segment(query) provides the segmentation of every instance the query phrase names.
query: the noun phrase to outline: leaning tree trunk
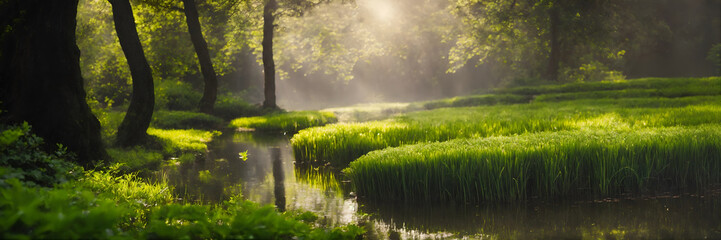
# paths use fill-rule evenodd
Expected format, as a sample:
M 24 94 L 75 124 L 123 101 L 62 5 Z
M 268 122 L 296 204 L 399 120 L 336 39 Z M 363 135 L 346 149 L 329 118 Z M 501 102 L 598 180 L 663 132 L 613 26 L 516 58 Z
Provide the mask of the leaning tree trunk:
M 147 129 L 150 123 L 154 106 L 154 89 L 151 69 L 150 68 L 145 57 L 137 32 L 132 10 L 129 0 L 108 0 L 112 5 L 113 17 L 118 38 L 131 72 L 133 92 L 128 110 L 118 130 L 116 142 L 119 146 L 130 146 L 142 144 L 147 137 Z
M 558 74 L 560 62 L 560 50 L 561 46 L 559 38 L 559 27 L 560 21 L 559 10 L 559 6 L 554 5 L 549 9 L 550 17 L 550 53 L 549 60 L 546 75 L 547 80 L 556 81 L 558 80 Z
M 99 122 L 92 113 L 86 102 L 79 62 L 79 51 L 75 39 L 76 19 L 78 0 L 11 0 L 0 2 L 0 24 L 3 28 L 0 32 L 0 103 L 0 119 L 2 123 L 11 124 L 27 121 L 33 128 L 34 133 L 44 138 L 47 150 L 54 150 L 57 142 L 62 144 L 77 155 L 77 162 L 86 167 L 91 166 L 94 161 L 104 159 L 107 155 L 101 141 Z
M 275 0 L 269 0 L 265 3 L 263 18 L 264 16 L 263 36 L 262 45 L 263 49 L 262 58 L 263 58 L 265 87 L 264 90 L 265 100 L 263 103 L 263 108 L 277 108 L 275 90 L 275 67 L 273 57 L 273 42 L 274 20 L 274 13 L 277 8 L 277 4 Z
M 217 96 L 217 78 L 213 67 L 208 49 L 207 44 L 202 34 L 201 27 L 195 1 L 193 0 L 182 0 L 184 4 L 184 10 L 189 33 L 197 55 L 200 65 L 201 71 L 203 75 L 205 83 L 204 92 L 199 105 L 200 111 L 206 113 L 212 113 Z

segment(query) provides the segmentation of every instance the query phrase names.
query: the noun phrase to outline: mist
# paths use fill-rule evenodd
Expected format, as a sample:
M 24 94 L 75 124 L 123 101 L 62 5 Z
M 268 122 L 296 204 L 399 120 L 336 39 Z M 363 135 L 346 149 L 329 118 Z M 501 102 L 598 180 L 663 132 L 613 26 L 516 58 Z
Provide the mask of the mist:
M 279 77 L 277 81 L 278 101 L 281 107 L 292 110 L 317 109 L 372 102 L 401 102 L 425 100 L 483 92 L 491 88 L 506 85 L 516 77 L 512 71 L 491 60 L 481 62 L 474 58 L 460 68 L 450 71 L 449 54 L 458 43 L 461 34 L 469 29 L 464 27 L 463 19 L 453 12 L 455 4 L 446 0 L 402 1 L 359 0 L 354 3 L 333 3 L 321 5 L 301 16 L 285 17 L 278 22 L 279 33 L 276 42 Z M 630 47 L 618 70 L 630 78 L 651 77 L 708 76 L 715 74 L 715 66 L 705 58 L 712 44 L 721 42 L 721 1 L 696 0 L 692 1 L 668 1 L 658 4 L 646 1 L 635 5 L 644 8 L 649 8 L 647 16 L 634 17 L 637 24 L 659 23 L 643 33 L 615 33 L 646 44 Z M 256 65 L 250 87 L 261 88 L 261 67 Z

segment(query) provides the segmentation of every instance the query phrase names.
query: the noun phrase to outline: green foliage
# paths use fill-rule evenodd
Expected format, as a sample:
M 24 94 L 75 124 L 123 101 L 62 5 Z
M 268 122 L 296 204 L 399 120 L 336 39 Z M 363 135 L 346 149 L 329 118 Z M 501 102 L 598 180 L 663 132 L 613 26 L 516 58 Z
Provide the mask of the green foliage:
M 48 153 L 43 150 L 43 139 L 31 133 L 31 128 L 26 122 L 21 125 L 15 126 L 0 125 L 0 187 L 7 187 L 8 179 L 17 179 L 27 186 L 39 186 L 50 187 L 56 184 L 68 181 L 76 177 L 77 172 L 82 169 L 77 166 L 65 160 L 73 158 L 66 153 L 66 149 L 59 144 L 56 151 L 52 153 Z
M 219 95 L 214 107 L 213 115 L 221 118 L 228 121 L 239 117 L 261 115 L 265 111 L 258 106 L 250 104 L 238 96 L 229 93 Z
M 297 220 L 286 214 L 279 213 L 271 206 L 262 207 L 247 201 L 229 201 L 218 207 L 191 205 L 165 205 L 154 210 L 147 227 L 143 233 L 143 237 L 152 237 L 172 239 L 187 238 L 199 239 L 216 238 L 263 239 L 284 239 L 288 238 L 311 239 L 352 239 L 363 233 L 362 229 L 353 225 L 326 230 L 318 228 L 314 229 L 307 224 Z
M 384 121 L 344 124 L 336 124 L 302 130 L 290 140 L 297 161 L 306 162 L 328 162 L 342 166 L 370 151 L 412 143 L 442 141 L 459 138 L 497 136 L 546 131 L 574 130 L 590 128 L 635 129 L 654 127 L 685 125 L 694 125 L 718 122 L 721 109 L 719 102 L 712 102 L 705 105 L 679 106 L 663 103 L 674 100 L 650 99 L 637 99 L 633 101 L 612 99 L 553 103 L 540 103 L 462 108 L 444 108 L 412 113 Z M 704 97 L 697 97 L 690 103 L 710 101 Z
M 206 143 L 210 141 L 213 137 L 222 134 L 217 131 L 207 131 L 191 129 L 162 129 L 148 128 L 148 134 L 157 137 L 163 148 L 164 153 L 168 155 L 177 155 L 183 153 L 194 153 L 201 154 L 208 150 Z
M 163 81 L 156 82 L 155 96 L 156 98 L 155 103 L 156 109 L 163 109 L 179 111 L 192 111 L 197 109 L 197 106 L 202 96 L 200 92 L 196 91 L 188 84 L 178 81 L 165 80 Z
M 123 164 L 124 167 L 128 169 L 129 172 L 140 171 L 146 169 L 156 169 L 164 159 L 162 154 L 156 151 L 147 149 L 143 147 L 137 147 L 128 149 L 116 148 L 108 148 L 107 151 L 110 156 L 111 156 L 115 163 Z
M 324 109 L 321 111 L 331 112 L 336 116 L 339 122 L 362 122 L 374 120 L 386 119 L 393 115 L 407 112 L 421 110 L 422 108 L 421 103 L 367 103 L 365 104 L 359 104 L 347 107 L 331 108 Z
M 503 137 L 460 139 L 439 143 L 424 143 L 380 150 L 371 152 L 355 161 L 345 171 L 352 181 L 359 195 L 375 200 L 406 201 L 452 201 L 456 202 L 511 201 L 526 199 L 532 196 L 538 196 L 544 199 L 585 196 L 603 197 L 627 191 L 665 190 L 672 189 L 699 189 L 721 181 L 721 129 L 720 125 L 702 125 L 697 127 L 650 128 L 631 131 L 586 130 L 537 133 Z
M 253 117 L 239 118 L 231 121 L 230 127 L 235 128 L 241 128 L 254 129 L 260 131 L 293 132 L 296 132 L 302 129 L 316 126 L 320 126 L 331 123 L 338 122 L 334 114 L 330 112 L 306 111 L 296 111 L 298 112 L 275 113 L 263 116 Z
M 119 206 L 110 199 L 98 198 L 91 192 L 78 189 L 42 189 L 22 186 L 16 179 L 9 181 L 9 187 L 0 188 L 0 237 L 7 239 L 50 239 L 111 238 L 116 236 L 120 231 L 118 225 L 130 211 L 124 206 Z
M 168 129 L 187 129 L 191 128 L 198 129 L 207 129 L 205 130 L 216 129 L 223 124 L 223 120 L 214 116 L 202 113 L 182 111 L 156 111 L 153 115 L 153 119 L 150 125 L 155 128 Z
M 521 87 L 502 89 L 495 89 L 493 92 L 497 94 L 511 94 L 535 96 L 536 95 L 556 93 L 566 93 L 585 92 L 598 91 L 619 90 L 642 89 L 666 89 L 701 88 L 707 87 L 712 90 L 721 88 L 721 77 L 711 77 L 707 78 L 646 78 L 629 80 L 615 81 L 592 82 L 584 83 L 570 83 L 558 85 L 547 85 L 528 87 Z
M 445 99 L 430 101 L 423 103 L 423 107 L 426 109 L 432 109 L 448 107 L 457 107 L 480 106 L 489 105 L 504 104 L 527 103 L 530 101 L 530 97 L 525 96 L 509 94 L 487 94 L 485 95 L 476 95 L 457 97 Z
M 675 98 L 691 96 L 716 96 L 721 95 L 721 84 L 717 87 L 713 86 L 689 86 L 669 88 L 659 89 L 629 89 L 617 90 L 595 91 L 545 94 L 541 94 L 534 98 L 534 101 L 539 102 L 546 102 L 561 101 L 583 99 L 607 99 L 630 98 Z
M 709 51 L 707 57 L 707 59 L 713 63 L 717 68 L 717 74 L 721 75 L 721 43 L 716 43 L 718 44 L 713 45 L 711 49 Z

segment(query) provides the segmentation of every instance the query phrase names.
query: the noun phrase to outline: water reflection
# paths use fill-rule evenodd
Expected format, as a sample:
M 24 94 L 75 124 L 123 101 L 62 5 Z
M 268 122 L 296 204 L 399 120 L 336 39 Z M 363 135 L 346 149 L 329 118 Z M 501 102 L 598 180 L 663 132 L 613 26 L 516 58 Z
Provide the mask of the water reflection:
M 274 204 L 281 210 L 305 210 L 314 212 L 321 217 L 321 224 L 336 226 L 354 222 L 365 227 L 367 239 L 390 239 L 499 238 L 503 239 L 552 238 L 592 239 L 605 238 L 678 239 L 721 238 L 721 197 L 699 197 L 689 196 L 639 200 L 623 200 L 615 202 L 504 204 L 474 206 L 438 204 L 432 205 L 408 205 L 386 204 L 358 201 L 348 194 L 347 187 L 339 181 L 337 173 L 311 167 L 295 168 L 288 135 L 262 135 L 251 133 L 227 133 L 210 145 L 210 151 L 206 159 L 166 166 L 159 173 L 175 186 L 177 195 L 186 197 L 188 201 L 219 202 L 240 194 L 246 199 L 264 204 Z M 241 160 L 238 153 L 248 151 L 248 161 Z

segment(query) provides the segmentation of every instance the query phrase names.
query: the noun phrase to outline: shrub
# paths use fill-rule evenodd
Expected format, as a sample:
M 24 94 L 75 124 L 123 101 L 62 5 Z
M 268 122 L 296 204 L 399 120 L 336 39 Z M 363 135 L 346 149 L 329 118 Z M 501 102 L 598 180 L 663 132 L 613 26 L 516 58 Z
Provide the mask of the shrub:
M 248 103 L 238 96 L 235 96 L 231 94 L 225 94 L 219 96 L 215 104 L 214 109 L 213 115 L 221 118 L 225 120 L 230 120 L 241 117 L 254 116 L 260 115 L 264 113 L 264 110 L 259 107 L 260 106 L 250 104 Z
M 156 82 L 155 97 L 156 95 L 155 104 L 156 109 L 161 109 L 185 111 L 192 111 L 196 109 L 202 96 L 202 93 L 196 91 L 189 85 L 179 81 L 165 80 Z
M 31 128 L 26 122 L 21 125 L 14 126 L 0 125 L 0 187 L 7 186 L 7 179 L 17 179 L 29 186 L 40 186 L 49 187 L 75 178 L 77 173 L 82 169 L 77 166 L 65 160 L 67 159 L 73 159 L 62 145 L 58 145 L 58 149 L 53 153 L 47 153 L 42 149 L 43 143 L 43 139 L 31 133 Z
M 182 111 L 156 111 L 153 115 L 153 119 L 151 123 L 152 127 L 164 129 L 187 129 L 191 128 L 198 129 L 207 129 L 205 130 L 215 129 L 222 125 L 223 120 L 214 116 L 202 113 Z
M 121 231 L 118 227 L 130 212 L 126 207 L 118 205 L 109 199 L 97 198 L 92 192 L 73 189 L 41 189 L 23 186 L 16 179 L 6 182 L 11 186 L 0 188 L 0 236 L 4 239 L 17 239 L 21 238 L 34 239 L 50 239 L 110 238 L 118 235 Z

